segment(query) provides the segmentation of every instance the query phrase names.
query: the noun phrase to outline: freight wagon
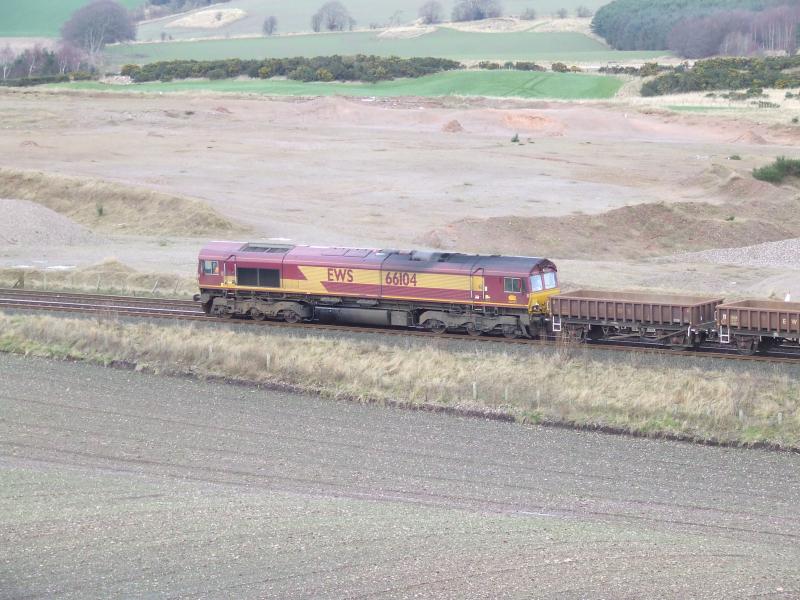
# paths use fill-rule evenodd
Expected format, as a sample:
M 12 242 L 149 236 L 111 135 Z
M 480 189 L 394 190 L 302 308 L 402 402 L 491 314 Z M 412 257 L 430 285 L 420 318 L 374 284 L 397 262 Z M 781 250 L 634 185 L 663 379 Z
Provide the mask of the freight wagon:
M 676 348 L 697 347 L 708 339 L 715 330 L 715 309 L 724 301 L 720 298 L 635 292 L 580 290 L 555 296 L 551 300 L 552 331 L 566 341 L 601 340 L 636 340 L 667 345 Z
M 201 250 L 198 264 L 199 300 L 207 314 L 223 317 L 248 316 L 256 320 L 275 318 L 289 322 L 310 321 L 371 324 L 381 326 L 419 327 L 438 333 L 450 330 L 465 331 L 473 336 L 495 331 L 511 338 L 522 335 L 534 337 L 545 330 L 548 299 L 559 291 L 556 266 L 545 258 L 477 255 L 457 253 L 285 245 L 266 243 L 212 242 Z
M 741 354 L 749 354 L 766 351 L 778 345 L 800 345 L 800 303 L 796 303 L 762 300 L 746 300 L 722 304 L 717 307 L 717 318 L 718 336 L 721 344 L 734 344 Z

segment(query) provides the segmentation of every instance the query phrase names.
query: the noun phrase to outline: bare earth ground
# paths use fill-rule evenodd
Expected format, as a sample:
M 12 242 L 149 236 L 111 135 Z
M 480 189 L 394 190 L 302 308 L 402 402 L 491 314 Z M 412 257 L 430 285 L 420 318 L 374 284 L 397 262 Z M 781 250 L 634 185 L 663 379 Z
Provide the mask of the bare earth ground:
M 694 263 L 649 260 L 653 257 L 800 237 L 797 189 L 754 182 L 749 171 L 779 155 L 791 155 L 800 139 L 797 129 L 754 114 L 725 116 L 673 113 L 625 103 L 559 103 L 445 99 L 439 100 L 279 99 L 209 95 L 140 96 L 0 91 L 0 166 L 90 177 L 200 199 L 231 220 L 254 228 L 250 237 L 282 237 L 301 243 L 454 248 L 466 251 L 544 254 L 558 259 L 567 286 L 644 287 L 758 296 L 800 294 L 798 272 L 785 266 L 741 270 L 700 258 Z M 97 244 L 1 247 L 0 264 L 87 265 L 112 256 L 143 270 L 192 273 L 198 239 L 109 235 Z M 517 132 L 520 144 L 509 142 Z
M 800 458 L 796 455 L 712 448 L 513 425 L 331 402 L 256 389 L 204 383 L 0 354 L 0 541 L 6 550 L 0 557 L 0 597 L 104 598 L 125 596 L 303 598 L 487 598 L 798 597 Z

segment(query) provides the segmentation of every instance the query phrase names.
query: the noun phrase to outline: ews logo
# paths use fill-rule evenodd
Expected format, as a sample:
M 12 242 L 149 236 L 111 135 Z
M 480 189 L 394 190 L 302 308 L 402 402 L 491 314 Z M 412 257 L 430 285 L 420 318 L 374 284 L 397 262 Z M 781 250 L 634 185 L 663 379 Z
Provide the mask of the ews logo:
M 353 269 L 337 268 L 327 268 L 327 280 L 330 282 L 335 282 L 352 283 L 354 280 Z

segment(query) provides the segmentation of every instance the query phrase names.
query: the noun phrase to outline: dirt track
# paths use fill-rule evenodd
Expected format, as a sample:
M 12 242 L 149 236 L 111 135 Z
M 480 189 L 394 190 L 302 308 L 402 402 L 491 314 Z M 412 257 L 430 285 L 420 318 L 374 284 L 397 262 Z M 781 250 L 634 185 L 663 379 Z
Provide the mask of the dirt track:
M 391 597 L 727 598 L 748 596 L 795 597 L 800 594 L 800 508 L 800 456 L 720 449 L 536 428 L 319 401 L 311 398 L 222 385 L 213 385 L 0 354 L 0 541 L 7 550 L 0 559 L 0 597 L 204 596 L 342 598 Z

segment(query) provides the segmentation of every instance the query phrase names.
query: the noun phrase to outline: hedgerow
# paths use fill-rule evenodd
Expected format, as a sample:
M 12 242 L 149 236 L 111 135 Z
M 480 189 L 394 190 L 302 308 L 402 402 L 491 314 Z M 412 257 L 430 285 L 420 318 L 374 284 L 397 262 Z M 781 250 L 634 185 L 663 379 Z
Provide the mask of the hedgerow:
M 335 56 L 307 58 L 303 57 L 257 60 L 232 59 L 207 61 L 183 60 L 156 62 L 143 65 L 124 65 L 120 74 L 130 76 L 134 82 L 163 81 L 192 78 L 229 78 L 243 76 L 258 78 L 284 77 L 302 81 L 357 81 L 374 82 L 399 78 L 414 78 L 443 71 L 464 68 L 459 62 L 447 59 L 427 57 L 423 58 L 406 58 L 369 56 L 365 55 L 345 56 Z
M 665 73 L 643 84 L 641 91 L 643 96 L 652 96 L 697 91 L 753 89 L 766 88 L 800 88 L 800 56 L 786 56 L 784 57 L 744 58 L 719 58 L 697 61 L 693 66 L 681 65 L 671 72 Z

